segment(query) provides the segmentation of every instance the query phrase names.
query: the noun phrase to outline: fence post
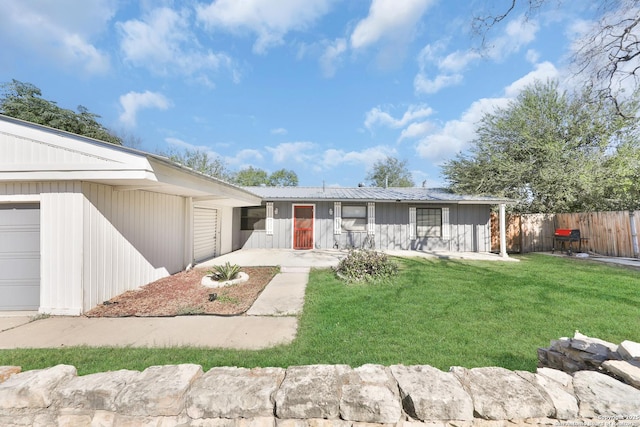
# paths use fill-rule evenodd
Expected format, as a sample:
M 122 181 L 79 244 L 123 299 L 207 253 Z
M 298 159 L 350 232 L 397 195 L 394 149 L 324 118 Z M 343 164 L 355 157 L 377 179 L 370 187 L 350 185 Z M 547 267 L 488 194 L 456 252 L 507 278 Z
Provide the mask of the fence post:
M 629 214 L 630 225 L 632 244 L 633 252 L 633 256 L 634 258 L 638 258 L 639 252 L 638 243 L 637 232 L 635 224 L 635 212 L 631 210 L 630 209 Z

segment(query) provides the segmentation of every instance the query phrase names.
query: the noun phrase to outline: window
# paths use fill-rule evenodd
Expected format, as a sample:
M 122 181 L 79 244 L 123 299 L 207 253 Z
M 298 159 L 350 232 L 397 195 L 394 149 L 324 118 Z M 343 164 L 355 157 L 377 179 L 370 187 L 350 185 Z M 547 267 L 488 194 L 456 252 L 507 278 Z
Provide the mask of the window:
M 367 223 L 367 207 L 363 205 L 343 205 L 341 215 L 342 213 L 341 225 L 342 223 L 342 230 L 347 231 L 366 231 Z
M 417 237 L 442 237 L 442 210 L 439 208 L 416 208 L 416 233 Z
M 256 230 L 265 230 L 266 216 L 266 206 L 261 206 L 259 207 L 245 207 L 241 208 L 241 230 L 247 230 L 251 231 Z

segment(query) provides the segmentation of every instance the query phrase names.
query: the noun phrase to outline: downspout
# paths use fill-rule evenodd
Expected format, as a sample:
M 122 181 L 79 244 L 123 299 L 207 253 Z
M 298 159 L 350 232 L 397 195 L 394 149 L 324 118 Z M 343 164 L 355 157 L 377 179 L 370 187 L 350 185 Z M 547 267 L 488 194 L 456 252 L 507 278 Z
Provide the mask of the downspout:
M 504 258 L 508 257 L 506 249 L 506 225 L 505 204 L 501 203 L 499 206 L 499 222 L 500 244 L 500 256 Z

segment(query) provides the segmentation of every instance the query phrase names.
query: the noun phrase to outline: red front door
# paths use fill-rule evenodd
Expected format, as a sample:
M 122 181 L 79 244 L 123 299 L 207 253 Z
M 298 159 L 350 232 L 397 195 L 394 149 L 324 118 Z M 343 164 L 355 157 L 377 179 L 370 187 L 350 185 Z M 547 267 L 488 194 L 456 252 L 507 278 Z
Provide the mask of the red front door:
M 314 214 L 314 206 L 294 206 L 294 236 L 293 249 L 313 249 L 313 236 Z

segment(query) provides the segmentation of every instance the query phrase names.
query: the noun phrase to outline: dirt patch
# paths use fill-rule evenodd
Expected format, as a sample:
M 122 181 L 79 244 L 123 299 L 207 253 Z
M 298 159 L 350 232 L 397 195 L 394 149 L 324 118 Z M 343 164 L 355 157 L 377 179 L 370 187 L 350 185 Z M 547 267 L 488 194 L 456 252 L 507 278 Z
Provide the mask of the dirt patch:
M 221 288 L 208 288 L 201 285 L 201 278 L 207 274 L 207 270 L 197 268 L 172 275 L 144 286 L 136 290 L 129 291 L 117 296 L 85 313 L 89 317 L 126 317 L 131 316 L 148 317 L 186 315 L 199 314 L 222 315 L 238 315 L 247 311 L 266 286 L 277 272 L 277 267 L 246 267 L 241 270 L 249 275 L 249 280 L 243 283 Z M 217 293 L 217 298 L 213 301 L 209 300 L 212 293 Z

